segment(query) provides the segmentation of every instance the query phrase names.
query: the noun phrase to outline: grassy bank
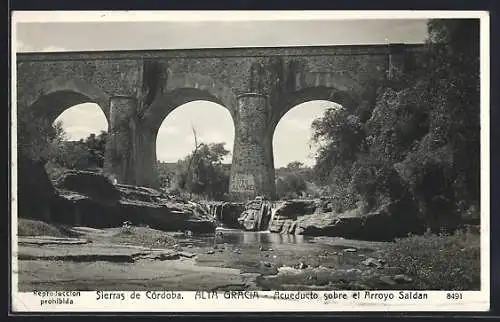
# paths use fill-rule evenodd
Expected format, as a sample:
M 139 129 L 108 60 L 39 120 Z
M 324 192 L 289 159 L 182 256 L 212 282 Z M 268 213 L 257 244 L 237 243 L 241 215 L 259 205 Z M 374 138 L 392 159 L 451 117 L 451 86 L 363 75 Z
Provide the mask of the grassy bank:
M 177 243 L 177 237 L 183 235 L 182 233 L 166 232 L 146 227 L 133 227 L 127 228 L 122 227 L 118 228 L 111 228 L 114 232 L 109 239 L 109 243 L 138 245 L 140 246 L 154 248 L 167 248 L 171 247 Z
M 458 231 L 453 234 L 433 234 L 429 233 L 419 236 L 411 236 L 399 239 L 386 251 L 384 256 L 388 266 L 400 267 L 405 274 L 413 277 L 416 288 L 434 290 L 479 290 L 480 286 L 480 235 L 467 231 Z
M 154 248 L 166 248 L 171 247 L 176 244 L 178 238 L 184 236 L 184 233 L 166 232 L 146 227 L 131 227 L 129 228 L 121 227 L 103 229 L 104 234 L 94 234 L 87 232 L 85 238 L 97 241 L 103 241 L 114 244 L 126 244 Z M 81 235 L 78 232 L 72 231 L 67 227 L 32 219 L 19 218 L 18 223 L 18 236 L 41 236 L 64 237 L 78 237 Z
M 64 237 L 75 237 L 75 234 L 73 233 L 66 227 L 44 222 L 39 220 L 35 220 L 23 218 L 18 218 L 18 229 L 17 236 L 41 236 Z

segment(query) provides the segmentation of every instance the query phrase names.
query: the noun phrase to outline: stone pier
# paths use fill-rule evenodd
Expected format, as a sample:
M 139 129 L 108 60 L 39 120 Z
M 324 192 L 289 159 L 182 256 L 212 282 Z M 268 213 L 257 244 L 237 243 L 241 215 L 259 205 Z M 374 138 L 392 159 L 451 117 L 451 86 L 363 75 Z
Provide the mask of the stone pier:
M 105 171 L 116 179 L 117 183 L 136 184 L 136 174 L 134 162 L 135 146 L 135 134 L 137 126 L 136 114 L 137 102 L 135 98 L 127 96 L 113 96 L 110 100 L 110 115 L 109 134 L 106 148 L 105 165 L 104 167 Z
M 274 198 L 275 194 L 273 153 L 272 148 L 272 137 L 267 130 L 268 114 L 269 109 L 267 96 L 254 93 L 248 93 L 238 96 L 238 112 L 236 120 L 236 125 L 233 159 L 229 190 L 233 199 L 246 200 L 255 198 L 258 195 L 262 195 L 268 198 Z

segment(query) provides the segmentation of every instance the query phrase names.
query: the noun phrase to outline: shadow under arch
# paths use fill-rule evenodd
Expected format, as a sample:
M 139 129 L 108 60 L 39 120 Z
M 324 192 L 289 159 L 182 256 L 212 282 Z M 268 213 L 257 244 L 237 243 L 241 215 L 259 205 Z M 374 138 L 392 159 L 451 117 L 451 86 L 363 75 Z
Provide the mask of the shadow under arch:
M 234 105 L 226 105 L 234 103 L 220 98 L 207 91 L 194 88 L 179 88 L 166 93 L 154 101 L 144 114 L 141 122 L 155 134 L 155 138 L 163 121 L 167 118 L 169 114 L 179 107 L 185 104 L 196 101 L 206 101 L 215 103 L 227 109 L 229 112 L 233 121 L 233 127 L 234 125 Z
M 283 116 L 289 111 L 300 104 L 312 101 L 326 101 L 338 104 L 349 111 L 353 111 L 361 102 L 360 98 L 353 94 L 352 92 L 335 88 L 319 86 L 317 87 L 311 87 L 295 92 L 290 95 L 277 106 L 276 111 L 272 116 L 270 130 L 270 134 L 274 135 L 275 128 Z
M 82 80 L 78 79 L 74 79 L 70 80 L 60 77 L 44 83 L 37 88 L 39 95 L 33 102 L 24 107 L 26 109 L 19 109 L 20 113 L 28 112 L 38 118 L 42 118 L 47 122 L 51 124 L 55 121 L 57 117 L 70 107 L 84 103 L 95 103 L 100 107 L 105 116 L 109 126 L 110 122 L 109 113 L 109 96 L 102 91 L 96 86 L 89 84 Z
M 66 134 L 66 140 L 70 140 L 72 141 L 86 138 L 93 134 L 97 136 L 103 131 L 108 132 L 110 126 L 102 110 L 98 104 L 94 103 L 89 103 L 85 103 L 76 105 L 70 107 L 65 110 L 57 117 L 53 123 L 62 122 L 62 125 Z

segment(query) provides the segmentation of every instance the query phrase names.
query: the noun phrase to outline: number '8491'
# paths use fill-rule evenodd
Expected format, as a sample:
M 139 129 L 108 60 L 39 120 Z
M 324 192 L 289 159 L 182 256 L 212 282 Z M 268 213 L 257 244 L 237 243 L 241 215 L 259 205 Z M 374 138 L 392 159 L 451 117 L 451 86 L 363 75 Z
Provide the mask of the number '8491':
M 462 298 L 462 293 L 456 292 L 454 293 L 447 293 L 446 295 L 446 299 L 453 300 L 461 300 Z

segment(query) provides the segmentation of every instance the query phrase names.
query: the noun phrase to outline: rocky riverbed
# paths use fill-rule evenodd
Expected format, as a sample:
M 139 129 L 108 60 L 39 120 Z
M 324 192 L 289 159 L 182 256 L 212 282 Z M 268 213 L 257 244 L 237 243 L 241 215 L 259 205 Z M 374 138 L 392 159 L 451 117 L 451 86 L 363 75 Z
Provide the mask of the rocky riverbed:
M 82 171 L 68 171 L 52 184 L 41 166 L 30 164 L 35 170 L 20 178 L 18 226 L 18 246 L 13 255 L 17 257 L 13 271 L 17 275 L 21 292 L 36 289 L 95 290 L 264 290 L 411 289 L 419 289 L 419 277 L 404 275 L 400 268 L 390 266 L 383 260 L 395 236 L 401 236 L 420 228 L 419 223 L 408 219 L 396 201 L 376 211 L 365 213 L 356 209 L 342 214 L 334 213 L 324 200 L 291 200 L 274 205 L 260 199 L 245 203 L 202 204 L 180 199 L 151 188 L 112 184 L 104 175 Z M 455 238 L 456 250 L 449 253 L 450 260 L 468 253 L 468 244 Z M 463 278 L 475 277 L 476 253 L 472 248 L 469 274 Z M 424 258 L 421 266 L 435 259 L 422 256 L 417 247 L 412 251 Z M 447 240 L 436 236 L 434 247 L 441 247 Z M 456 283 L 459 287 L 465 283 L 461 280 Z M 442 265 L 450 263 L 447 257 Z M 222 224 L 227 228 L 216 227 Z
M 20 291 L 30 291 L 41 288 L 49 290 L 180 290 L 298 290 L 303 289 L 324 290 L 347 289 L 411 289 L 412 278 L 403 274 L 396 268 L 386 267 L 380 255 L 387 243 L 360 241 L 326 237 L 312 238 L 257 232 L 244 232 L 236 230 L 219 230 L 217 235 L 189 235 L 173 232 L 163 232 L 145 227 L 113 228 L 99 229 L 84 227 L 72 227 L 72 237 L 20 236 L 17 251 L 18 264 L 14 271 L 18 277 Z

